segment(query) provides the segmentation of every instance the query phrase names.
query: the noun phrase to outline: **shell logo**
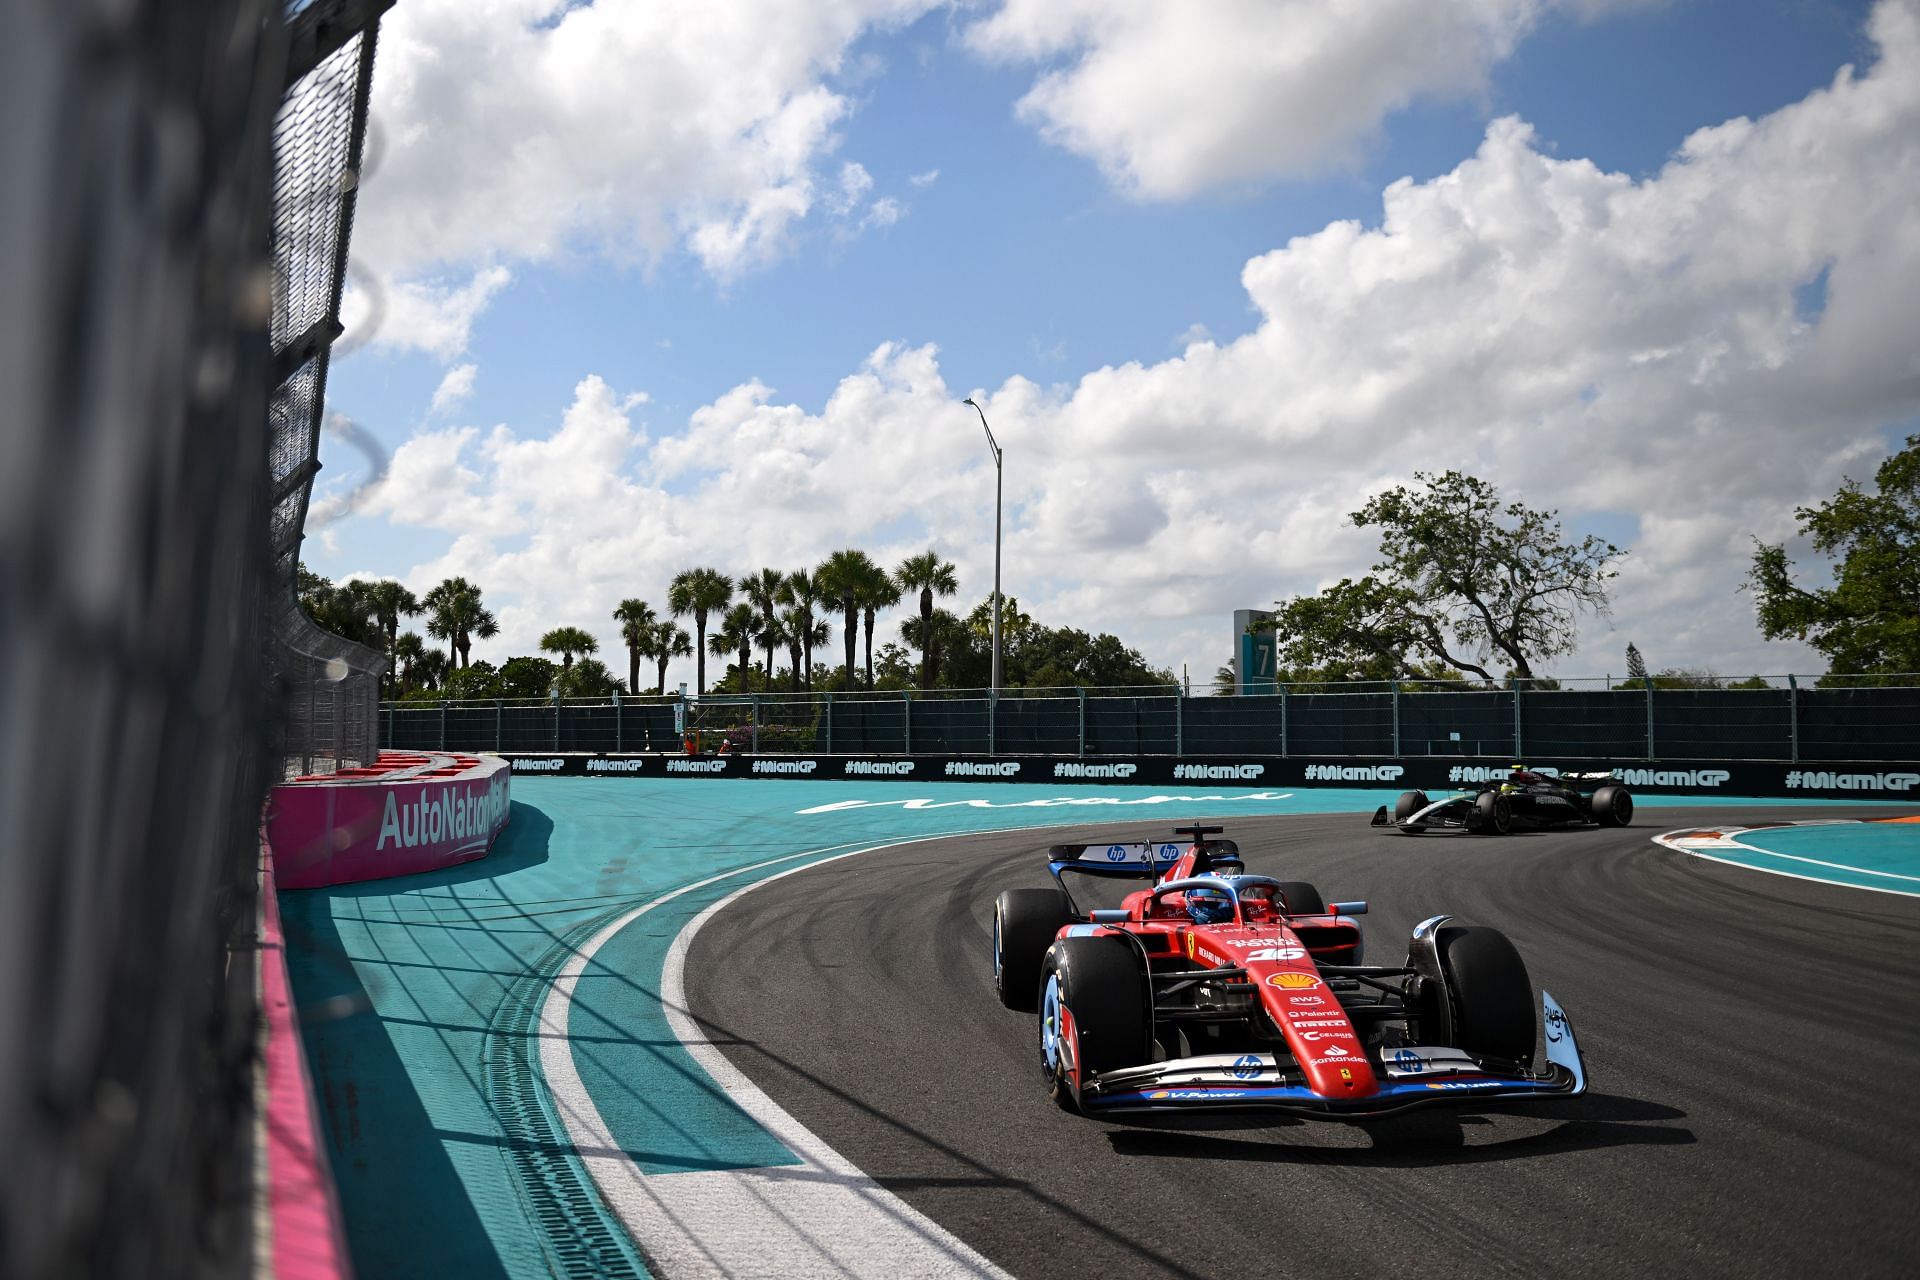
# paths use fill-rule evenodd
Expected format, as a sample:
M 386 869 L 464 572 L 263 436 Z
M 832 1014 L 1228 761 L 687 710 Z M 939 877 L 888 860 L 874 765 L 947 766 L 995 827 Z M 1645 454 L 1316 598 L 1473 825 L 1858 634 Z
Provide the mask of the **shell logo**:
M 1320 980 L 1314 975 L 1295 972 L 1283 972 L 1270 975 L 1267 980 L 1268 984 L 1280 988 L 1292 990 L 1300 990 L 1320 986 Z

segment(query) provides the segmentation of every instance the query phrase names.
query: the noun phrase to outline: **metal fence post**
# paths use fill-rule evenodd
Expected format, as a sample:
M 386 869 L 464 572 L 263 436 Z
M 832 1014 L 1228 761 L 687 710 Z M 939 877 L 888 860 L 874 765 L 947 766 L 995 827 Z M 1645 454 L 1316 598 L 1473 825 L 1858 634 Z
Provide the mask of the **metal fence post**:
M 997 754 L 997 705 L 999 697 L 999 689 L 991 689 L 989 693 L 988 755 Z
M 1798 763 L 1799 759 L 1798 692 L 1797 678 L 1792 674 L 1787 675 L 1789 699 L 1790 754 L 1790 763 Z
M 504 736 L 503 727 L 504 713 L 503 709 L 504 703 L 502 699 L 496 699 L 495 750 L 499 752 L 504 750 Z
M 1651 676 L 1645 676 L 1643 680 L 1645 695 L 1646 719 L 1646 759 L 1651 762 L 1656 758 L 1655 741 L 1654 702 L 1654 687 Z
M 623 718 L 623 704 L 618 686 L 613 691 L 612 695 L 615 714 L 615 746 L 616 752 L 624 752 Z
M 1275 684 L 1279 699 L 1280 723 L 1280 755 L 1284 758 L 1289 754 L 1288 747 L 1288 694 L 1284 684 Z
M 1176 717 L 1175 736 L 1176 755 L 1184 755 L 1184 703 L 1185 699 L 1176 692 L 1174 696 Z
M 1077 688 L 1078 700 L 1078 756 L 1084 757 L 1086 753 L 1086 730 L 1087 690 L 1083 685 Z
M 441 699 L 439 705 L 439 742 L 438 749 L 444 752 L 447 748 L 447 721 L 446 717 L 447 709 L 446 699 Z
M 557 752 L 560 750 L 561 738 L 561 699 L 556 689 L 553 698 L 553 750 Z
M 1522 711 L 1520 679 L 1516 676 L 1510 676 L 1510 686 L 1513 702 L 1513 755 L 1516 760 L 1524 760 L 1524 745 L 1522 721 Z
M 903 754 L 912 755 L 912 698 L 910 689 L 902 689 L 903 711 Z
M 760 726 L 761 722 L 760 711 L 760 698 L 757 693 L 750 696 L 750 749 L 755 754 L 759 753 Z
M 1392 753 L 1396 758 L 1402 754 L 1399 681 L 1394 681 L 1391 686 L 1391 711 Z
M 833 713 L 834 701 L 831 692 L 824 692 L 823 696 L 825 703 L 826 749 L 827 754 L 834 754 L 833 731 Z

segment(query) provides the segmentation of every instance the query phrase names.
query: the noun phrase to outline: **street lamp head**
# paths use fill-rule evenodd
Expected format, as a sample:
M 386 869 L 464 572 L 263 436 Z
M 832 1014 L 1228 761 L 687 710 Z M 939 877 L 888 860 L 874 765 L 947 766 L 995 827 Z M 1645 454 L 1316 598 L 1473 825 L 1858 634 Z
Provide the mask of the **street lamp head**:
M 963 400 L 963 404 L 979 408 L 974 400 L 970 397 Z

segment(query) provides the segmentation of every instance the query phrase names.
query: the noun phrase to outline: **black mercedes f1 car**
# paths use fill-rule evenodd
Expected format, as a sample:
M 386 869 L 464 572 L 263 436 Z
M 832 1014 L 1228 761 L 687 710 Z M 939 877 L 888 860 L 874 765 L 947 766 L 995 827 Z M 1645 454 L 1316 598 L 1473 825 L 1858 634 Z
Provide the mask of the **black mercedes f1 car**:
M 1385 805 L 1377 808 L 1371 824 L 1415 835 L 1433 830 L 1502 835 L 1516 829 L 1593 825 L 1619 827 L 1631 824 L 1634 801 L 1624 782 L 1611 772 L 1571 773 L 1554 776 L 1516 766 L 1507 776 L 1433 801 L 1420 790 L 1401 793 L 1391 813 Z

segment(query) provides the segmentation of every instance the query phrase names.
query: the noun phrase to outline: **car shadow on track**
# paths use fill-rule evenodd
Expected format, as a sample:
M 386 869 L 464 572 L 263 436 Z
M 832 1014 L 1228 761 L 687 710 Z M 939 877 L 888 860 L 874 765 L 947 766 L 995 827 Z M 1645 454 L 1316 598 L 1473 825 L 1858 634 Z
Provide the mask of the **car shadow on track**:
M 1372 1145 L 1359 1148 L 1277 1142 L 1259 1135 L 1278 1129 L 1319 1129 L 1320 1122 L 1289 1119 L 1235 1123 L 1233 1133 L 1207 1133 L 1136 1127 L 1111 1130 L 1107 1136 L 1116 1155 L 1274 1163 L 1394 1168 L 1483 1163 L 1629 1145 L 1691 1145 L 1698 1140 L 1691 1129 L 1643 1122 L 1685 1119 L 1685 1113 L 1663 1104 L 1613 1095 L 1594 1094 L 1528 1111 L 1425 1112 L 1390 1118 L 1363 1127 Z M 1495 1124 L 1489 1117 L 1503 1114 L 1556 1123 L 1546 1130 L 1483 1143 L 1468 1144 L 1466 1130 Z M 1222 1116 L 1213 1118 L 1224 1129 L 1230 1120 Z

